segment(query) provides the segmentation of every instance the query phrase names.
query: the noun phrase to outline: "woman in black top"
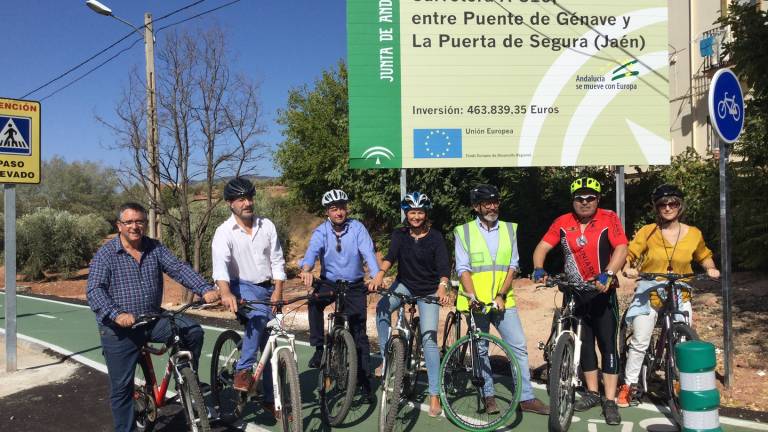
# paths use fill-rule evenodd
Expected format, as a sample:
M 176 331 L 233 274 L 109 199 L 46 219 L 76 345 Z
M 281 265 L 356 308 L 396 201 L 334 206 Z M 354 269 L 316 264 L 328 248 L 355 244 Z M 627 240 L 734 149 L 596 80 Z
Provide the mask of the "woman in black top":
M 396 262 L 398 266 L 398 275 L 389 290 L 415 296 L 436 296 L 443 305 L 447 304 L 447 290 L 449 278 L 450 266 L 448 254 L 442 233 L 430 227 L 427 212 L 432 206 L 428 196 L 419 192 L 413 192 L 406 195 L 400 204 L 406 216 L 406 224 L 392 233 L 391 245 L 379 272 L 374 278 L 374 286 L 382 286 L 384 273 Z M 430 400 L 430 416 L 438 416 L 441 412 L 438 385 L 438 379 L 440 359 L 437 344 L 437 331 L 440 305 L 419 301 L 418 306 L 422 339 L 421 344 L 423 348 L 428 377 Z M 383 357 L 391 326 L 391 313 L 400 306 L 400 299 L 393 296 L 384 296 L 379 302 L 377 308 L 377 327 L 381 351 Z

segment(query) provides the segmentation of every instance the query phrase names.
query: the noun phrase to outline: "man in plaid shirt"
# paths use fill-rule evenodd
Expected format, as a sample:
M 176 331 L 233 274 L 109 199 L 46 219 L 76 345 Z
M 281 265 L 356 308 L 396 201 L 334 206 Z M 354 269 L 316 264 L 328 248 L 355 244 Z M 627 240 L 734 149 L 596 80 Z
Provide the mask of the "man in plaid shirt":
M 161 243 L 144 235 L 147 221 L 146 211 L 140 204 L 126 203 L 119 208 L 117 227 L 120 234 L 100 248 L 91 262 L 87 288 L 88 303 L 96 315 L 104 355 L 110 379 L 110 400 L 115 431 L 130 431 L 134 430 L 133 385 L 134 374 L 141 347 L 148 341 L 166 343 L 171 335 L 168 319 L 158 320 L 146 326 L 135 329 L 131 328 L 137 317 L 143 314 L 160 312 L 163 292 L 163 272 L 200 296 L 208 303 L 218 300 L 218 292 L 188 265 L 177 258 Z M 193 362 L 196 370 L 203 343 L 203 331 L 199 324 L 182 316 L 175 319 L 180 328 L 183 343 L 193 354 Z

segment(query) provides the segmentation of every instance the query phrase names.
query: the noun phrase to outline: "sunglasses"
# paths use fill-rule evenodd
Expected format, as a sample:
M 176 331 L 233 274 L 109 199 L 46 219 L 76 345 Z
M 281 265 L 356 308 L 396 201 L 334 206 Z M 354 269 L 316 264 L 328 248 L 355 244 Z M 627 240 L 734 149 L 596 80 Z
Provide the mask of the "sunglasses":
M 340 253 L 342 250 L 341 236 L 336 236 L 336 242 L 337 240 L 336 249 L 337 253 Z
M 595 195 L 575 195 L 573 198 L 574 201 L 591 203 L 597 200 L 597 196 Z
M 671 202 L 663 203 L 658 203 L 656 206 L 657 209 L 665 209 L 663 208 L 677 209 L 681 206 L 680 202 L 676 201 L 669 201 Z

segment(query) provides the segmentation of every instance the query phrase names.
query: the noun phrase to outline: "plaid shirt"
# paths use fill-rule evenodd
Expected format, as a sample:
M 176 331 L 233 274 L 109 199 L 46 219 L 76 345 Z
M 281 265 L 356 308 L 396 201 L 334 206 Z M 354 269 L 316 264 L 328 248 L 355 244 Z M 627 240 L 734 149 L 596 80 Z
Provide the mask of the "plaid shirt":
M 178 259 L 162 243 L 147 237 L 143 238 L 143 252 L 139 263 L 123 248 L 119 235 L 99 249 L 91 262 L 87 286 L 87 297 L 89 305 L 96 315 L 98 324 L 111 324 L 120 313 L 132 313 L 135 317 L 142 314 L 160 311 L 163 292 L 163 273 L 167 274 L 185 287 L 200 295 L 215 288 L 207 282 L 186 263 Z

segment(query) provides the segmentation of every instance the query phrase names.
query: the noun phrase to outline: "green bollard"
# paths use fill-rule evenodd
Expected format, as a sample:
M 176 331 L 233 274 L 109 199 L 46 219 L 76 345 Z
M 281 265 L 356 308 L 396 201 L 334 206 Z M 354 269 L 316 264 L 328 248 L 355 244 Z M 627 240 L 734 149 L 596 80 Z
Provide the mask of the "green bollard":
M 716 387 L 714 370 L 716 366 L 715 346 L 710 343 L 699 341 L 688 341 L 675 346 L 677 365 L 680 372 L 680 401 L 683 417 L 682 432 L 722 432 L 719 422 L 719 393 Z

